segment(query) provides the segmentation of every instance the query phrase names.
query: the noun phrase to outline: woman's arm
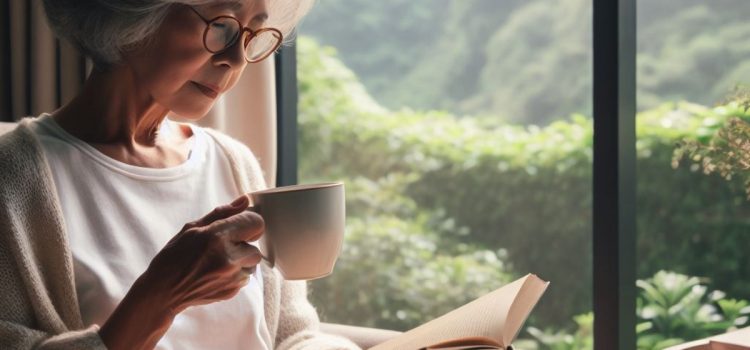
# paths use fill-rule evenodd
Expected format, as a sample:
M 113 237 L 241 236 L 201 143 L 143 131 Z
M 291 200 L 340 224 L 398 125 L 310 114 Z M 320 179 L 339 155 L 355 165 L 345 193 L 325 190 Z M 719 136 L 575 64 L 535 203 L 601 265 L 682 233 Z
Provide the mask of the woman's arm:
M 206 304 L 231 298 L 249 281 L 249 275 L 261 259 L 260 253 L 257 248 L 245 242 L 258 239 L 263 231 L 262 218 L 253 212 L 247 211 L 248 199 L 244 195 L 231 204 L 217 208 L 200 220 L 187 224 L 154 258 L 145 272 L 137 280 L 102 327 L 93 326 L 88 329 L 54 334 L 54 328 L 47 332 L 32 328 L 40 326 L 26 310 L 37 302 L 25 294 L 19 277 L 15 277 L 9 251 L 0 248 L 0 283 L 7 283 L 0 293 L 0 349 L 79 350 L 108 349 L 152 349 L 169 328 L 175 316 L 190 306 Z
M 152 349 L 169 328 L 175 316 L 190 306 L 207 304 L 233 297 L 248 283 L 249 275 L 262 258 L 257 248 L 245 242 L 258 240 L 263 231 L 262 218 L 253 212 L 245 211 L 249 203 L 247 196 L 242 196 L 231 204 L 217 208 L 200 220 L 186 225 L 155 257 L 144 274 L 140 276 L 98 332 L 109 350 L 128 349 Z
M 158 342 L 170 327 L 176 314 L 167 307 L 169 300 L 163 296 L 147 293 L 149 283 L 148 278 L 144 273 L 135 283 L 99 331 L 99 335 L 109 350 L 118 349 L 153 349 Z

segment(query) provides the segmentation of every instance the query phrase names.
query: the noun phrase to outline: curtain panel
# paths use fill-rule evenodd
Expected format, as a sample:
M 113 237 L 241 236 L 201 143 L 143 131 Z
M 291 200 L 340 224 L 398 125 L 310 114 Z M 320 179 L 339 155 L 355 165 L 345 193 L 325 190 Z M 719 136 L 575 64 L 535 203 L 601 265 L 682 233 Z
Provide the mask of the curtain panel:
M 54 110 L 63 103 L 69 101 L 82 86 L 86 72 L 86 60 L 68 43 L 57 39 L 48 27 L 40 0 L 9 0 L 2 3 L 1 37 L 2 53 L 2 70 L 0 77 L 0 111 L 3 121 L 15 121 L 27 115 L 36 115 Z

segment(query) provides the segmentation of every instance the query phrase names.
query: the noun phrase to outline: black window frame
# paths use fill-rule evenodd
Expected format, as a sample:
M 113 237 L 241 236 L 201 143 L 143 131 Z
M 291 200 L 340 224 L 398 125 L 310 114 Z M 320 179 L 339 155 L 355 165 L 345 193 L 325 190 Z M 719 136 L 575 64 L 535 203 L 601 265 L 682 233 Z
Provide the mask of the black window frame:
M 636 25 L 636 0 L 593 0 L 593 101 L 594 109 L 593 214 L 593 280 L 594 348 L 598 350 L 636 349 L 635 270 L 635 197 L 636 175 L 635 163 Z M 297 184 L 297 105 L 296 52 L 293 44 L 283 48 L 275 58 L 276 80 L 278 142 L 276 186 Z
M 291 44 L 282 46 L 278 54 L 274 55 L 275 63 L 275 76 L 277 139 L 277 155 L 276 186 L 295 185 L 298 181 L 298 157 L 297 153 L 298 127 L 297 123 L 298 103 L 297 71 L 296 54 L 296 38 Z
M 635 212 L 636 174 L 635 150 L 636 84 L 636 0 L 593 0 L 593 85 L 594 125 L 593 198 L 593 305 L 594 315 L 594 349 L 636 349 L 635 260 L 636 247 Z

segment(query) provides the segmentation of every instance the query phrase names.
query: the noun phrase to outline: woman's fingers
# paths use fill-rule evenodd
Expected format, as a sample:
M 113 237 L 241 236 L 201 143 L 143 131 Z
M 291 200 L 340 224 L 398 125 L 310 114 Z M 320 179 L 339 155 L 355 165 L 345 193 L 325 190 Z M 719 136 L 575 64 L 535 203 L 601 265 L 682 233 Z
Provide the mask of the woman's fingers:
M 246 195 L 242 195 L 229 204 L 217 207 L 203 217 L 195 221 L 187 223 L 183 227 L 167 244 L 170 244 L 191 229 L 204 227 L 218 220 L 238 214 L 248 208 L 249 203 L 249 199 Z
M 264 223 L 262 217 L 251 209 L 247 211 L 249 204 L 249 197 L 241 196 L 231 204 L 218 207 L 197 221 L 188 224 L 176 235 L 167 244 L 152 261 L 147 272 L 147 276 L 170 276 L 162 284 L 169 292 L 169 296 L 181 311 L 187 306 L 195 304 L 205 304 L 211 301 L 226 299 L 236 294 L 238 290 L 248 283 L 248 279 L 262 259 L 260 251 L 254 246 L 246 242 L 259 239 L 264 231 Z
M 229 204 L 217 207 L 200 219 L 185 226 L 194 227 L 201 227 L 209 225 L 218 220 L 226 218 L 244 211 L 249 206 L 249 200 L 246 195 L 242 195 Z
M 251 211 L 245 211 L 223 219 L 215 221 L 205 228 L 209 231 L 219 236 L 223 236 L 231 242 L 244 242 L 257 240 L 263 234 L 264 228 L 264 223 L 261 216 Z
M 245 242 L 232 242 L 226 239 L 225 244 L 225 248 L 227 252 L 228 259 L 230 263 L 243 268 L 253 268 L 261 261 L 262 257 L 261 253 L 258 248 Z

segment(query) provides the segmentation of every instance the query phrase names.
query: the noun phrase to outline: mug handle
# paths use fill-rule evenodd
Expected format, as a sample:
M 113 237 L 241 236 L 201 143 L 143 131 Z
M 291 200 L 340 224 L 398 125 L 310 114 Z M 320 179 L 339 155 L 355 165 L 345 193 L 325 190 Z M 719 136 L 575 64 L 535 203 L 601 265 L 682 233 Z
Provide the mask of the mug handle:
M 266 261 L 272 269 L 275 265 L 275 258 L 273 254 L 273 249 L 270 241 L 266 239 L 266 233 L 260 238 L 259 251 L 260 249 L 262 259 Z M 259 205 L 251 205 L 245 210 L 250 211 L 262 216 Z

